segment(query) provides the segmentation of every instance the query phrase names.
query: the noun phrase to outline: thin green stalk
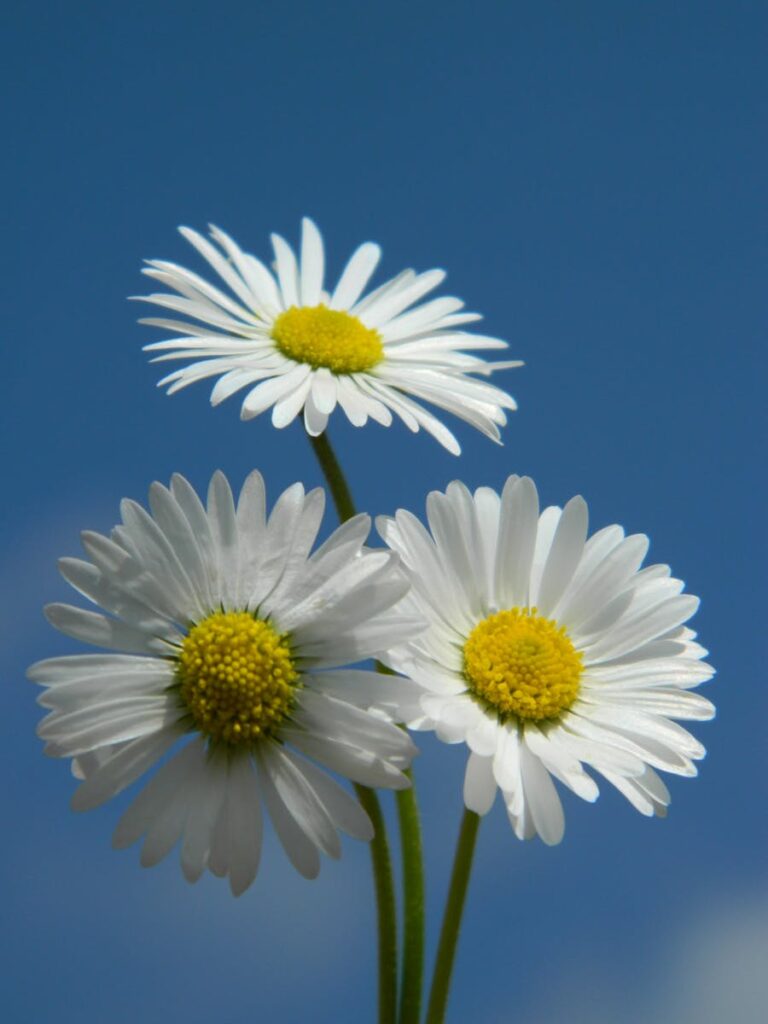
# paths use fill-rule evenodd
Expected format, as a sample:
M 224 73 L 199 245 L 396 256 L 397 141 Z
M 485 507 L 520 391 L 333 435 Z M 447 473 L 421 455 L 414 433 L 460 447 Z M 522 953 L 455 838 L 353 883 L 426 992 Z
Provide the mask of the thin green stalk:
M 355 790 L 359 801 L 371 820 L 374 830 L 374 837 L 370 845 L 378 917 L 379 957 L 379 1024 L 395 1024 L 397 1011 L 397 941 L 395 896 L 391 861 L 381 805 L 375 792 L 367 787 L 355 783 Z
M 426 1019 L 426 1024 L 443 1024 L 444 1019 L 457 943 L 473 858 L 480 817 L 472 811 L 466 810 L 463 817 L 455 854 L 450 886 L 445 908 Z
M 403 906 L 404 928 L 404 945 L 401 981 L 399 1024 L 418 1024 L 420 1016 L 424 958 L 425 905 L 424 877 L 420 820 L 414 780 L 408 771 L 412 783 L 411 787 L 397 792 L 396 798 L 400 829 L 404 898 Z
M 403 869 L 403 925 L 404 947 L 401 977 L 399 1024 L 419 1024 L 423 981 L 425 930 L 425 888 L 420 817 L 414 776 L 410 770 L 406 773 L 411 781 L 411 788 L 397 792 L 396 796 L 401 842 L 401 854 Z M 378 672 L 388 675 L 396 674 L 378 659 L 375 665 Z
M 356 784 L 355 789 L 358 799 L 372 822 L 375 833 L 370 845 L 378 918 L 379 1024 L 395 1024 L 397 1017 L 397 965 L 398 959 L 396 905 L 392 866 L 384 819 L 378 797 L 372 789 Z M 310 437 L 312 446 L 328 485 L 341 523 L 356 515 L 351 493 L 338 461 L 327 437 L 327 432 L 317 437 Z
M 351 493 L 339 463 L 327 437 L 327 431 L 316 437 L 310 436 L 310 442 L 331 492 L 340 522 L 343 523 L 354 516 L 356 512 Z

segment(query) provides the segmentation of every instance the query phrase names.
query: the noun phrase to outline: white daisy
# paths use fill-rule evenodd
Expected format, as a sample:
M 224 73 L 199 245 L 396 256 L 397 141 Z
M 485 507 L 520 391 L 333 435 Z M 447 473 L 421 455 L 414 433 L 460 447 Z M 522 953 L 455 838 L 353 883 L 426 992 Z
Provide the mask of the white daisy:
M 517 406 L 507 392 L 469 375 L 489 376 L 493 371 L 521 365 L 519 361 L 490 363 L 468 351 L 507 348 L 504 340 L 465 333 L 460 326 L 480 318 L 477 314 L 462 312 L 463 301 L 444 296 L 411 308 L 445 279 L 442 269 L 418 274 L 409 269 L 362 297 L 382 253 L 376 244 L 365 242 L 353 253 L 332 293 L 324 290 L 324 246 L 314 222 L 304 218 L 300 262 L 284 238 L 273 234 L 274 273 L 215 226 L 209 230 L 213 244 L 192 229 L 179 229 L 230 289 L 230 295 L 177 264 L 152 259 L 143 272 L 178 294 L 155 294 L 140 298 L 196 321 L 151 318 L 140 321 L 184 335 L 144 347 L 162 354 L 154 360 L 195 360 L 159 381 L 171 393 L 205 378 L 218 377 L 210 398 L 214 405 L 247 388 L 240 415 L 248 420 L 272 406 L 272 424 L 284 428 L 302 411 L 309 435 L 321 435 L 337 403 L 354 426 L 363 426 L 369 418 L 389 427 L 393 412 L 414 432 L 423 427 L 455 455 L 461 450 L 454 435 L 419 403 L 422 399 L 461 418 L 498 442 L 506 410 Z
M 693 632 L 682 626 L 698 608 L 698 598 L 682 594 L 683 586 L 663 564 L 640 569 L 649 543 L 644 535 L 625 536 L 621 526 L 608 526 L 587 539 L 587 506 L 581 497 L 539 513 L 537 492 L 531 479 L 511 476 L 500 496 L 489 487 L 471 494 L 461 482 L 428 496 L 427 511 L 431 534 L 407 511 L 376 522 L 381 536 L 400 556 L 413 584 L 403 608 L 430 621 L 428 632 L 393 648 L 383 660 L 421 686 L 420 713 L 410 717 L 411 728 L 432 729 L 447 743 L 465 742 L 470 750 L 464 785 L 465 806 L 481 815 L 490 810 L 498 786 L 517 837 L 528 838 L 538 834 L 548 845 L 560 842 L 565 827 L 562 807 L 552 776 L 587 801 L 595 801 L 599 791 L 585 764 L 609 781 L 644 815 L 664 815 L 670 796 L 656 769 L 690 777 L 697 773 L 693 762 L 704 755 L 702 744 L 671 719 L 709 719 L 715 712 L 709 700 L 689 691 L 713 675 Z
M 372 837 L 371 823 L 354 798 L 302 754 L 364 786 L 402 788 L 415 747 L 401 729 L 365 709 L 384 688 L 394 696 L 399 684 L 372 672 L 336 668 L 363 660 L 422 626 L 390 610 L 409 588 L 391 553 L 363 548 L 371 523 L 363 514 L 347 522 L 311 555 L 325 505 L 322 488 L 306 494 L 299 483 L 284 492 L 267 518 L 263 479 L 256 471 L 247 478 L 236 506 L 225 476 L 216 472 L 211 481 L 206 509 L 184 477 L 174 476 L 169 490 L 157 482 L 150 487 L 150 514 L 132 500 L 121 503 L 122 522 L 108 537 L 85 531 L 81 537 L 89 561 L 65 557 L 59 565 L 67 582 L 108 614 L 56 603 L 45 610 L 49 621 L 64 634 L 117 653 L 66 656 L 39 662 L 29 670 L 30 679 L 47 687 L 39 702 L 51 711 L 38 728 L 50 755 L 74 758 L 73 770 L 83 781 L 73 797 L 74 810 L 88 810 L 110 799 L 159 762 L 182 738 L 189 740 L 157 772 L 120 819 L 113 844 L 122 848 L 144 836 L 141 864 L 154 865 L 181 839 L 181 864 L 186 878 L 195 882 L 205 869 L 229 878 L 233 893 L 242 893 L 254 879 L 260 858 L 263 804 L 292 863 L 307 878 L 319 871 L 319 849 L 333 858 L 340 856 L 338 829 L 364 841 Z

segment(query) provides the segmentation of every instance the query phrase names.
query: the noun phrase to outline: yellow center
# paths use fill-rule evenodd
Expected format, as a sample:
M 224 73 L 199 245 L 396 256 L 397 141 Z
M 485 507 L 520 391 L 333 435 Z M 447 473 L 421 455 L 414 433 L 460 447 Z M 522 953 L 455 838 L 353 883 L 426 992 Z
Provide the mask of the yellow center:
M 271 625 L 246 612 L 216 612 L 192 627 L 184 640 L 177 658 L 176 675 L 178 695 L 192 725 L 213 742 L 235 747 L 251 744 L 275 729 L 292 709 L 295 689 L 299 678 L 285 637 L 279 635 Z
M 369 370 L 379 363 L 383 357 L 383 345 L 378 331 L 366 327 L 359 319 L 346 312 L 332 310 L 321 304 L 313 307 L 291 307 L 277 317 L 272 329 L 272 337 L 281 353 L 296 362 L 308 364 L 315 368 L 325 367 L 337 374 L 347 374 Z
M 573 704 L 579 692 L 579 682 L 582 670 L 582 656 L 574 647 L 564 627 L 537 614 L 536 609 L 514 607 L 494 614 L 481 621 L 471 632 L 464 646 L 464 674 L 471 690 L 480 701 L 497 712 L 501 718 L 514 717 L 519 719 L 538 721 L 556 718 Z

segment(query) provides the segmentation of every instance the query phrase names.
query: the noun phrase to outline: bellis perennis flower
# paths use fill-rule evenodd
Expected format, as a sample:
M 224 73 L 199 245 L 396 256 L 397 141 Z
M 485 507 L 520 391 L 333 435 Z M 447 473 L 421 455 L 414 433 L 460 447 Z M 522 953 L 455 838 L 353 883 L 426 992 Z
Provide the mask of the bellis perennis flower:
M 150 295 L 144 300 L 181 315 L 184 320 L 151 318 L 141 321 L 182 335 L 145 346 L 161 360 L 193 360 L 159 381 L 171 393 L 206 378 L 218 377 L 210 398 L 214 405 L 245 389 L 241 417 L 248 420 L 271 407 L 273 426 L 284 428 L 302 412 L 307 432 L 314 437 L 322 433 L 337 404 L 356 427 L 370 419 L 389 427 L 394 412 L 413 432 L 423 427 L 453 454 L 461 452 L 455 436 L 421 404 L 423 400 L 459 417 L 496 441 L 515 402 L 506 392 L 474 376 L 521 365 L 519 361 L 490 363 L 469 352 L 506 348 L 506 341 L 465 332 L 462 327 L 480 317 L 463 311 L 463 301 L 450 296 L 415 305 L 445 279 L 442 269 L 419 273 L 407 269 L 374 290 L 363 294 L 382 254 L 378 245 L 367 241 L 354 252 L 332 292 L 324 290 L 325 260 L 322 237 L 312 221 L 304 218 L 299 261 L 285 239 L 273 234 L 274 273 L 217 227 L 210 227 L 210 241 L 189 228 L 180 229 L 230 291 L 224 291 L 175 263 L 151 259 L 143 272 L 174 292 Z
M 465 742 L 470 750 L 464 786 L 465 806 L 481 815 L 489 810 L 499 789 L 517 837 L 539 836 L 549 845 L 561 841 L 565 818 L 553 777 L 587 801 L 596 800 L 598 787 L 585 765 L 612 784 L 644 815 L 665 814 L 670 793 L 655 769 L 685 776 L 696 775 L 694 761 L 705 755 L 701 743 L 672 719 L 706 720 L 714 714 L 713 704 L 691 690 L 714 675 L 693 633 L 684 626 L 699 604 L 663 564 L 640 568 L 649 546 L 645 535 L 625 536 L 621 526 L 608 526 L 587 539 L 587 506 L 581 497 L 541 512 L 533 482 L 510 476 L 501 496 L 487 487 L 471 493 L 459 482 L 429 495 L 426 507 L 431 534 L 405 510 L 377 522 L 380 535 L 401 556 L 413 586 L 402 607 L 429 620 L 429 631 L 391 649 L 383 660 L 418 684 L 420 710 L 405 709 L 411 728 L 432 729 L 447 743 Z
M 405 732 L 365 709 L 385 691 L 394 697 L 401 682 L 370 672 L 340 668 L 408 638 L 423 623 L 390 611 L 409 588 L 392 554 L 363 548 L 370 526 L 366 515 L 351 519 L 311 554 L 325 505 L 321 488 L 306 494 L 299 483 L 284 492 L 267 518 L 263 480 L 256 471 L 248 477 L 236 505 L 224 475 L 213 476 L 205 508 L 185 478 L 175 475 L 169 489 L 155 482 L 150 491 L 151 515 L 133 501 L 122 502 L 122 522 L 108 537 L 85 531 L 82 541 L 89 560 L 63 558 L 60 571 L 73 587 L 105 612 L 58 604 L 47 607 L 49 621 L 67 635 L 113 652 L 59 657 L 35 664 L 29 678 L 47 688 L 39 702 L 51 711 L 38 729 L 51 755 L 74 758 L 73 771 L 83 780 L 73 799 L 74 810 L 92 809 L 122 791 L 178 746 L 126 811 L 115 830 L 114 844 L 120 848 L 144 837 L 140 861 L 146 866 L 159 862 L 181 839 L 181 865 L 188 880 L 195 881 L 205 869 L 228 878 L 235 895 L 245 890 L 258 872 L 264 807 L 292 864 L 307 878 L 318 874 L 320 850 L 332 857 L 340 856 L 338 829 L 364 841 L 372 837 L 371 823 L 357 802 L 313 761 L 363 785 L 402 788 L 415 748 Z

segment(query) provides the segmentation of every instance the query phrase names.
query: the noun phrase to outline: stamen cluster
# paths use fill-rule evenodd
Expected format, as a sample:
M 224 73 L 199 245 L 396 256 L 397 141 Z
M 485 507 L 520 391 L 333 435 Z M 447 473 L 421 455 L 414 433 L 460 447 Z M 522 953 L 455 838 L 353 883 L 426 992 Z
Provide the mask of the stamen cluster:
M 579 681 L 582 670 L 582 657 L 575 649 L 564 627 L 537 614 L 536 609 L 514 607 L 494 614 L 481 621 L 471 632 L 464 646 L 464 675 L 475 696 L 498 712 L 500 716 L 539 721 L 556 718 L 573 704 L 579 692 Z
M 325 367 L 337 374 L 348 374 L 367 371 L 379 363 L 383 357 L 383 345 L 378 331 L 366 327 L 358 318 L 346 312 L 329 309 L 324 304 L 312 307 L 291 307 L 276 318 L 271 334 L 282 354 L 297 362 L 309 364 L 315 369 Z
M 251 744 L 276 728 L 290 712 L 299 675 L 295 667 L 288 644 L 271 625 L 247 612 L 216 612 L 192 627 L 185 639 L 177 658 L 176 675 L 179 697 L 195 728 L 215 743 L 221 743 L 231 747 Z

